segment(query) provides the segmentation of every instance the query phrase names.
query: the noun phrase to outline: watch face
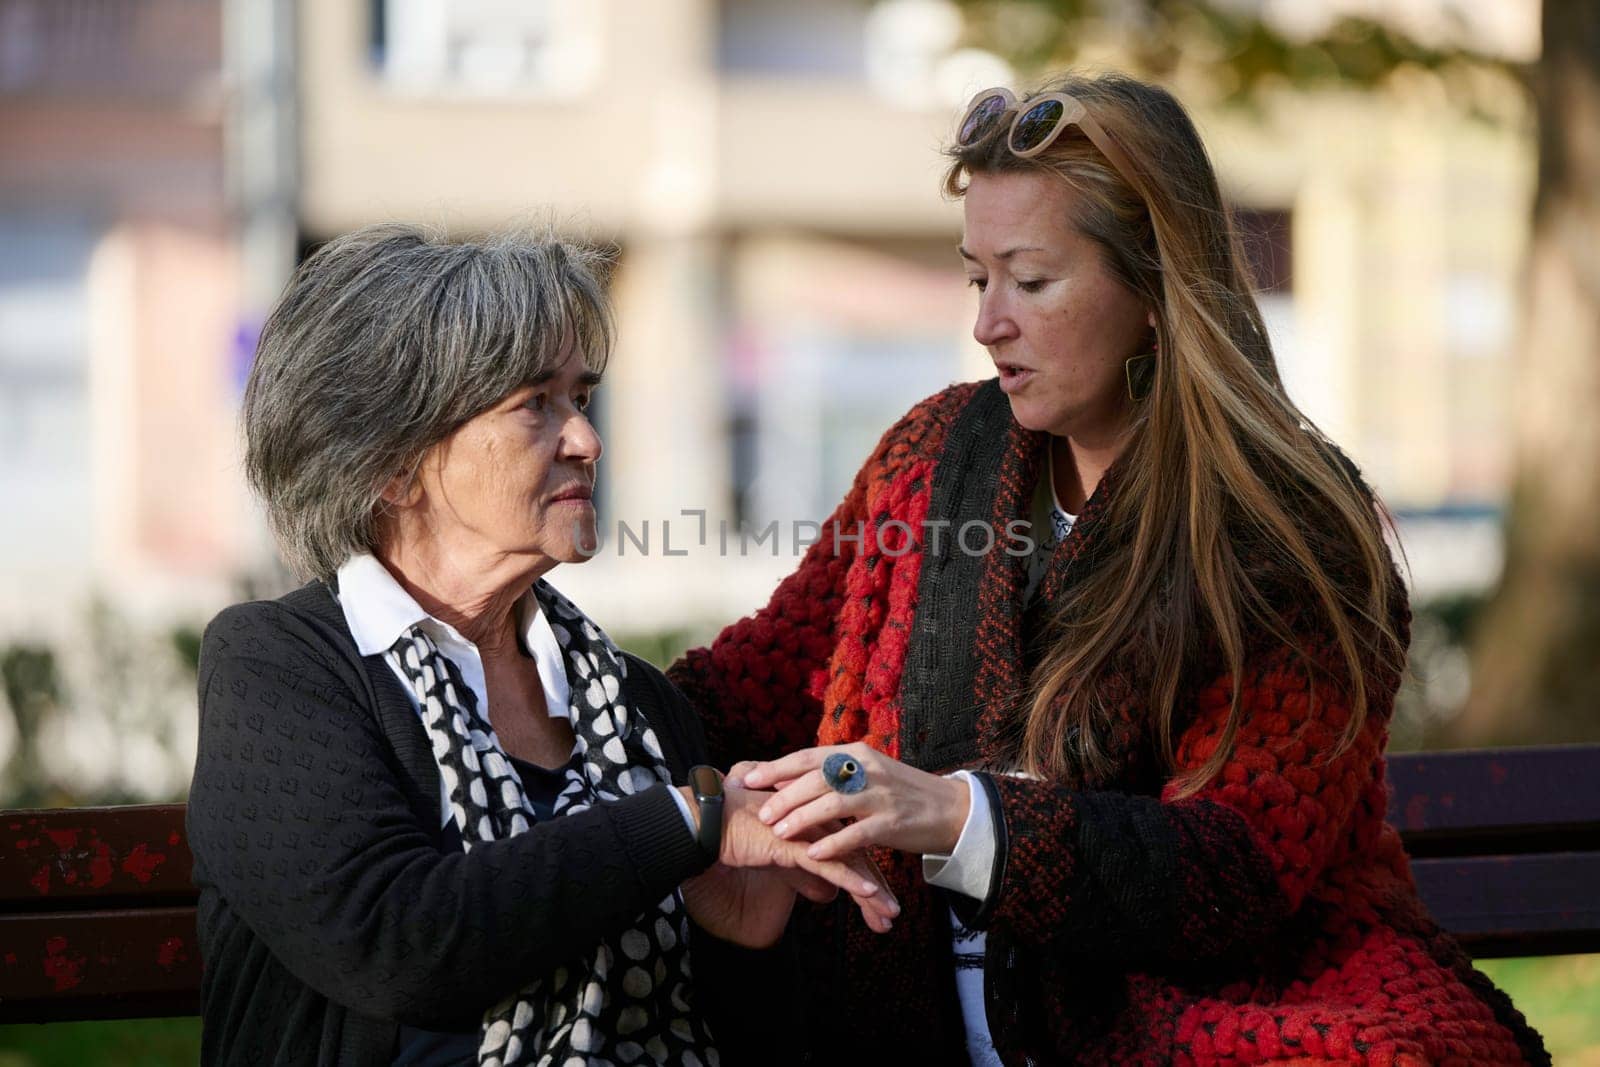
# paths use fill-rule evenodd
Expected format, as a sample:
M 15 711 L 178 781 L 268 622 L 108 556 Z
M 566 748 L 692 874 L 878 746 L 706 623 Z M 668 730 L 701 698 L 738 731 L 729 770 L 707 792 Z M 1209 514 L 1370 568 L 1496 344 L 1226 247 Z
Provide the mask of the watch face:
M 722 779 L 715 769 L 701 764 L 691 769 L 689 777 L 689 784 L 697 796 L 721 796 L 723 792 Z

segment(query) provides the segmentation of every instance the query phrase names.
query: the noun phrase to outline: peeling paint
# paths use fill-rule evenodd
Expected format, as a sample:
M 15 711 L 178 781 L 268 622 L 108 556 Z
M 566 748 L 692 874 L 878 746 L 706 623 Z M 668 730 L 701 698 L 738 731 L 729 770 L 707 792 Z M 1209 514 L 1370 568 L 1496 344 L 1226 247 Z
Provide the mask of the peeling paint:
M 157 950 L 157 964 L 170 971 L 176 964 L 186 962 L 188 958 L 183 939 L 175 936 L 165 939 Z
M 1405 808 L 1405 821 L 1408 828 L 1413 829 L 1420 829 L 1426 826 L 1430 798 L 1424 794 L 1418 794 L 1409 799 Z
M 58 850 L 63 851 L 77 847 L 80 831 L 75 829 L 66 829 L 64 830 L 47 830 L 47 834 L 55 844 Z
M 110 848 L 104 841 L 96 840 L 94 844 L 95 854 L 89 865 L 90 884 L 96 888 L 101 887 L 110 882 L 114 874 Z
M 142 884 L 148 883 L 157 869 L 166 859 L 165 853 L 149 853 L 145 844 L 141 843 L 132 850 L 121 865 L 121 870 L 130 875 Z
M 45 947 L 47 955 L 43 962 L 44 975 L 53 981 L 55 993 L 72 989 L 83 982 L 82 970 L 86 958 L 80 953 L 68 953 L 67 948 L 67 940 L 63 937 L 58 936 L 47 939 Z

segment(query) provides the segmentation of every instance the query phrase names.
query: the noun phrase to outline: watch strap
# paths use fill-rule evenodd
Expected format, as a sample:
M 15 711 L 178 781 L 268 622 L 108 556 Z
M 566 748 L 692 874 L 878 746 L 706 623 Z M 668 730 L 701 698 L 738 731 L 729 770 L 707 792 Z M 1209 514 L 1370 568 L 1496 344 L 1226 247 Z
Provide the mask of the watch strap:
M 719 858 L 723 827 L 724 790 L 721 774 L 709 765 L 698 765 L 690 769 L 688 783 L 699 807 L 699 824 L 696 839 L 707 862 L 714 862 Z

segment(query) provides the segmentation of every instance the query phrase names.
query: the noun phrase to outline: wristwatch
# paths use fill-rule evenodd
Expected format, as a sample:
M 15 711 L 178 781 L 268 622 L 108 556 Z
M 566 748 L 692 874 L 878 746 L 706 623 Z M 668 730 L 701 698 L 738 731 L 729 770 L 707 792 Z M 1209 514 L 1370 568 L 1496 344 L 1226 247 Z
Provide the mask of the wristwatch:
M 722 836 L 724 793 L 722 775 L 715 769 L 707 765 L 697 765 L 689 770 L 688 783 L 694 794 L 700 813 L 697 841 L 707 861 L 715 862 L 720 855 L 720 845 Z

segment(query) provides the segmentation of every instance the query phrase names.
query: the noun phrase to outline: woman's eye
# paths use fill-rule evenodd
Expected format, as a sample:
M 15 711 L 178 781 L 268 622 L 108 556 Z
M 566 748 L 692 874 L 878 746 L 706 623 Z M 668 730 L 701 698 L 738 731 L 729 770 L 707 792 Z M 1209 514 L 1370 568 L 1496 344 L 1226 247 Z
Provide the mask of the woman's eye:
M 547 394 L 541 393 L 536 393 L 525 402 L 524 407 L 536 412 L 545 412 L 548 402 Z
M 1043 279 L 1036 280 L 1019 280 L 1017 283 L 1018 288 L 1027 293 L 1035 293 L 1040 291 L 1047 282 Z
M 987 280 L 980 278 L 969 278 L 968 281 L 969 286 L 975 288 L 981 293 L 985 291 L 987 284 Z
M 575 405 L 580 412 L 587 412 L 592 402 L 592 394 L 583 393 L 578 395 L 575 399 Z

